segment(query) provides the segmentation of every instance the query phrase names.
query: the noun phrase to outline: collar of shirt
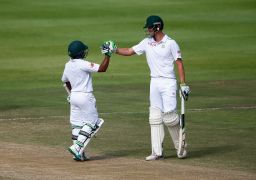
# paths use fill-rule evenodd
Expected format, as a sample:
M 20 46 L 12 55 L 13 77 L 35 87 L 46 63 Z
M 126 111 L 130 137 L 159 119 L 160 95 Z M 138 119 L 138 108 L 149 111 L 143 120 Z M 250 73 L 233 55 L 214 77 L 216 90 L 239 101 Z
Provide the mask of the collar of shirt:
M 158 44 L 164 43 L 169 39 L 171 39 L 165 34 L 161 41 L 160 42 L 156 42 L 153 37 L 149 39 L 151 40 L 151 43 Z

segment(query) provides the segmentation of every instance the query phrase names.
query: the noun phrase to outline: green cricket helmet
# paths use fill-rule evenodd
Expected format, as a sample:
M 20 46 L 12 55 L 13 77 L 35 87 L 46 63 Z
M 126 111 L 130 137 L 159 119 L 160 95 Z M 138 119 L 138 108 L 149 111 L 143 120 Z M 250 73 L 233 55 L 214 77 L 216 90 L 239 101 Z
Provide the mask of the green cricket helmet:
M 68 49 L 68 55 L 73 59 L 77 59 L 86 57 L 88 53 L 88 49 L 89 50 L 87 45 L 86 45 L 82 42 L 78 40 L 74 40 L 76 41 L 73 41 L 69 44 Z
M 164 24 L 162 19 L 160 19 L 162 18 L 156 15 L 152 15 L 148 17 L 147 17 L 145 26 L 143 27 L 146 28 L 151 28 L 149 29 L 153 28 L 157 30 L 157 28 L 159 28 L 158 30 L 163 30 Z

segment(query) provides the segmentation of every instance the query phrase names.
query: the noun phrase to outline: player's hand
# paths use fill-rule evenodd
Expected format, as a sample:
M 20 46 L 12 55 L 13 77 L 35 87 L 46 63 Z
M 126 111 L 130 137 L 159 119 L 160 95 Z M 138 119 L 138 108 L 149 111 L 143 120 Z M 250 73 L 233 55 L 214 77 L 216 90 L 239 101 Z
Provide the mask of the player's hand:
M 186 100 L 187 102 L 188 98 L 188 97 L 191 91 L 189 87 L 189 86 L 184 83 L 181 83 L 180 86 L 181 94 L 185 101 Z
M 111 57 L 112 53 L 115 53 L 117 48 L 116 44 L 111 40 L 104 42 L 101 47 L 101 53 L 106 55 L 110 57 Z
M 67 101 L 70 105 L 70 95 L 68 95 L 67 97 Z

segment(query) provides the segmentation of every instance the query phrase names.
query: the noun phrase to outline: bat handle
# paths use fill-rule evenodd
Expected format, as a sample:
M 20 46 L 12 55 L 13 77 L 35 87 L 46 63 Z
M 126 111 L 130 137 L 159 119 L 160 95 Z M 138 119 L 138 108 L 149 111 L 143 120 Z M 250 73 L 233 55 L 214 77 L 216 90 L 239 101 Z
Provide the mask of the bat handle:
M 181 114 L 185 114 L 185 101 L 183 97 L 181 97 Z
M 185 114 L 185 100 L 183 96 L 181 95 L 181 91 L 180 91 L 181 105 L 181 114 Z
M 185 100 L 183 96 L 182 97 L 181 93 L 180 91 L 181 104 L 181 108 L 180 123 L 180 127 L 183 129 L 185 126 Z

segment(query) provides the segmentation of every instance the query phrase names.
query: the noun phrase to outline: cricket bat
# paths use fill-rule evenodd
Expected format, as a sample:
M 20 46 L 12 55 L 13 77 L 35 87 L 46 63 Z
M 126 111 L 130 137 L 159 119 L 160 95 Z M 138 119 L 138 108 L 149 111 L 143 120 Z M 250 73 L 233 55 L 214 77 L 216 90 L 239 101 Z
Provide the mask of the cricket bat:
M 185 100 L 183 96 L 182 95 L 181 90 L 180 90 L 181 106 L 180 122 L 179 138 L 178 154 L 181 155 L 183 155 L 183 153 L 185 149 Z

